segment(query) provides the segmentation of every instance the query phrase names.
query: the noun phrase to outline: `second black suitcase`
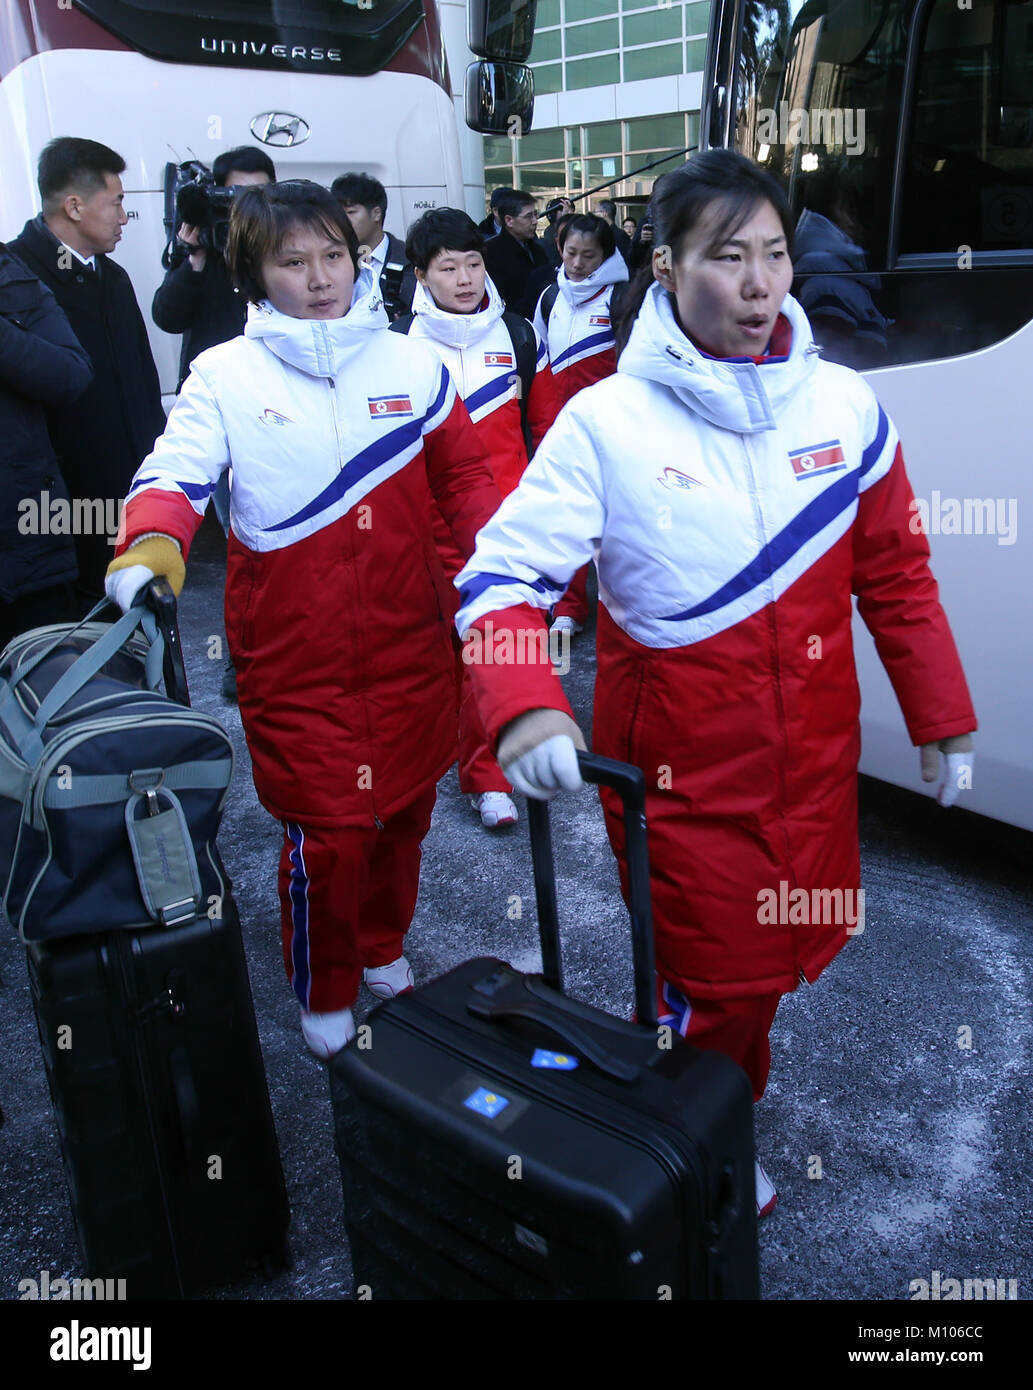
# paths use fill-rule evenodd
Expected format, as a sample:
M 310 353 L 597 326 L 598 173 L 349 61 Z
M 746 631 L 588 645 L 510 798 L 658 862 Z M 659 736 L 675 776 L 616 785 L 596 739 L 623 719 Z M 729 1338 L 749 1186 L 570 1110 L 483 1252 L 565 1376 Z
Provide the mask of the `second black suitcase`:
M 357 1297 L 429 1299 L 747 1299 L 759 1297 L 751 1088 L 742 1070 L 721 1054 L 697 1050 L 657 1025 L 642 772 L 610 760 L 580 754 L 582 776 L 622 792 L 628 846 L 638 1023 L 625 1022 L 562 995 L 547 807 L 529 803 L 545 978 L 520 974 L 496 959 L 477 959 L 374 1010 L 367 1027 L 331 1062 L 331 1088 Z
M 260 1262 L 267 1272 L 289 1262 L 287 1238 L 289 1211 L 236 906 L 218 851 L 208 844 L 206 868 L 219 892 L 182 924 L 112 930 L 90 916 L 85 893 L 76 935 L 30 942 L 27 955 L 33 1000 L 76 1227 L 89 1277 L 124 1281 L 127 1299 L 179 1298 L 243 1275 L 249 1262 Z M 156 583 L 149 591 L 165 640 L 165 684 L 170 697 L 186 705 L 188 696 L 175 621 L 175 601 L 168 584 Z

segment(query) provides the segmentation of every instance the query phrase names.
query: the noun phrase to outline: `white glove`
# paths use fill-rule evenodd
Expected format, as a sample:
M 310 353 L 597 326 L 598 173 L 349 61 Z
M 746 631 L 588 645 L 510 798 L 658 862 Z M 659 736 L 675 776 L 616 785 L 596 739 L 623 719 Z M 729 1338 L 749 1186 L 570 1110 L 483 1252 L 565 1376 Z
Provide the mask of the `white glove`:
M 937 791 L 937 800 L 941 806 L 948 807 L 954 804 L 961 790 L 971 789 L 974 751 L 943 753 L 943 776 Z
M 503 770 L 514 788 L 531 798 L 549 801 L 560 789 L 579 790 L 584 785 L 579 771 L 576 748 L 571 736 L 558 734 L 547 739 L 505 766 Z
M 133 602 L 140 590 L 155 578 L 153 571 L 145 565 L 133 565 L 115 571 L 107 576 L 105 582 L 105 592 L 107 597 L 125 613 L 133 606 Z
M 955 803 L 961 790 L 971 789 L 974 754 L 971 734 L 950 737 L 922 746 L 920 750 L 922 778 L 929 783 L 940 777 L 937 793 L 937 800 L 942 807 L 949 807 Z

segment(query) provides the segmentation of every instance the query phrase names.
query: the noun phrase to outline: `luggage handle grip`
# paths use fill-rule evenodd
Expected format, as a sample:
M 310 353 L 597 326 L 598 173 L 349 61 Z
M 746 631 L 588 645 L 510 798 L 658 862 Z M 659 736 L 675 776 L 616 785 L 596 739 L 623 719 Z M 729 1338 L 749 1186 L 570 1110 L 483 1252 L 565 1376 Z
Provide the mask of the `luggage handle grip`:
M 163 640 L 163 676 L 167 696 L 172 700 L 185 706 L 191 705 L 181 642 L 177 622 L 177 600 L 172 588 L 165 576 L 157 576 L 146 585 L 144 602 L 156 620 L 158 632 Z
M 540 1025 L 557 1036 L 579 1057 L 603 1074 L 618 1082 L 629 1083 L 639 1080 L 641 1069 L 636 1065 L 616 1056 L 600 1047 L 581 1029 L 565 1020 L 561 1022 L 552 1010 L 532 1001 L 504 1003 L 477 998 L 468 1001 L 467 1008 L 472 1015 L 493 1022 L 504 1022 L 510 1020 L 528 1020 Z
M 638 1022 L 649 1027 L 657 1026 L 657 1008 L 655 988 L 655 962 L 645 804 L 645 779 L 640 768 L 598 755 L 577 751 L 580 774 L 585 781 L 614 789 L 622 799 L 630 906 L 629 911 L 633 949 L 635 1010 Z M 528 816 L 544 981 L 559 993 L 563 993 L 554 869 L 548 802 L 528 799 Z

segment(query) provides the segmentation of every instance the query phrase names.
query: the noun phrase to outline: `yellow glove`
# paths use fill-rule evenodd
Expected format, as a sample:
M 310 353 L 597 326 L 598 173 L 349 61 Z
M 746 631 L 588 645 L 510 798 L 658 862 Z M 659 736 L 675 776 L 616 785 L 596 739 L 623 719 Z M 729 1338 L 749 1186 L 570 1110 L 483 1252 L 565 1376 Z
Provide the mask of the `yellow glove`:
M 105 590 L 109 598 L 125 611 L 130 607 L 135 596 L 151 577 L 166 577 L 178 599 L 185 580 L 185 564 L 177 542 L 168 536 L 155 533 L 135 543 L 111 562 L 106 573 Z M 130 575 L 131 569 L 139 572 Z

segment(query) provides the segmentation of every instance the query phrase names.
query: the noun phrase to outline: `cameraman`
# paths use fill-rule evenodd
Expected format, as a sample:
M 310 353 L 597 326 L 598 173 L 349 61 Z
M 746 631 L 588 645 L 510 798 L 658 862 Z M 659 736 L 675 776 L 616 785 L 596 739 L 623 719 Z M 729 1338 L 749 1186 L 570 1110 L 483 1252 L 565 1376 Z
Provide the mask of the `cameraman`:
M 221 252 L 202 245 L 201 227 L 183 221 L 177 233 L 183 257 L 169 270 L 152 303 L 152 316 L 156 325 L 165 332 L 184 334 L 177 390 L 182 387 L 192 361 L 200 352 L 236 337 L 243 332 L 246 316 L 246 303 L 233 288 Z M 276 180 L 275 167 L 268 155 L 254 147 L 244 146 L 227 151 L 216 158 L 213 165 L 213 174 L 216 187 L 235 187 L 267 184 Z

